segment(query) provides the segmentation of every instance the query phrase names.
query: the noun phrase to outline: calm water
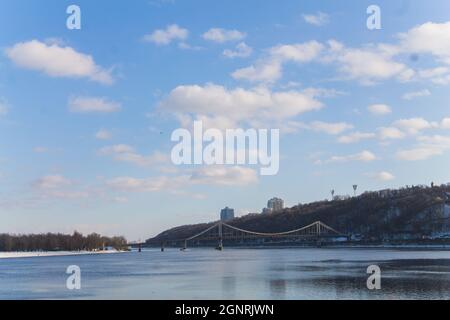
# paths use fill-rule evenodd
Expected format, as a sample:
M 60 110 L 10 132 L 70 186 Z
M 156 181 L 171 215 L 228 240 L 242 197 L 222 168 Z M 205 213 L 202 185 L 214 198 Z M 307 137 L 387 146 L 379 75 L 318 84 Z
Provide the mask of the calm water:
M 360 249 L 278 249 L 262 250 L 230 249 L 220 252 L 210 249 L 193 249 L 184 253 L 173 249 L 162 253 L 156 250 L 118 254 L 60 257 L 48 257 L 0 260 L 0 299 L 450 299 L 450 251 L 435 251 Z M 66 287 L 66 268 L 70 265 L 78 265 L 82 272 L 82 290 L 70 292 Z M 370 292 L 366 287 L 367 267 L 373 264 L 379 265 L 382 271 L 382 290 Z

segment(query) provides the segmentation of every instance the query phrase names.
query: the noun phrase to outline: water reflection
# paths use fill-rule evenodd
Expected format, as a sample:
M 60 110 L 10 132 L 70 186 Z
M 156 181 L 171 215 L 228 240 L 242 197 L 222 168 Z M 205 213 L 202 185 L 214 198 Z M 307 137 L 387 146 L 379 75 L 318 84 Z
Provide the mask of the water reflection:
M 282 249 L 260 250 L 230 249 L 220 252 L 210 249 L 197 249 L 182 253 L 177 250 L 168 250 L 164 253 L 154 250 L 137 253 L 90 256 L 50 257 L 10 260 L 0 260 L 0 299 L 274 299 L 450 299 L 450 256 L 448 251 L 434 251 L 322 249 Z M 65 286 L 67 265 L 79 265 L 82 271 L 82 291 L 68 291 Z M 373 264 L 379 265 L 382 271 L 381 290 L 371 291 L 366 288 L 367 267 Z

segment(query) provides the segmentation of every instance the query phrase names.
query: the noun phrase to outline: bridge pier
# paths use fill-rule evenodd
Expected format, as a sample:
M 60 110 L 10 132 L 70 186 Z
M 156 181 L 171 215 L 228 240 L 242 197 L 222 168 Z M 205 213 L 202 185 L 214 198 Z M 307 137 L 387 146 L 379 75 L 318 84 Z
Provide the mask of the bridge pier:
M 185 240 L 184 243 L 183 247 L 179 250 L 183 251 L 187 250 L 187 240 Z
M 218 247 L 215 249 L 219 251 L 223 251 L 223 240 L 221 239 L 219 239 Z

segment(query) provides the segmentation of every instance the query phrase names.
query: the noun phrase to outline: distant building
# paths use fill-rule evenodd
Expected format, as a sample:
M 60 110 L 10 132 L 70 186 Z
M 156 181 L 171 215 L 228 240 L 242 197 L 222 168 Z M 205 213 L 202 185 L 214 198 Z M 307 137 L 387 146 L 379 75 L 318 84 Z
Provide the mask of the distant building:
M 284 208 L 284 200 L 283 200 L 279 198 L 273 198 L 268 201 L 268 203 L 267 208 L 271 210 L 273 212 L 282 211 Z
M 263 214 L 268 214 L 272 213 L 272 210 L 268 208 L 263 208 L 262 213 Z
M 221 221 L 226 221 L 233 220 L 235 216 L 234 211 L 235 210 L 228 207 L 227 207 L 221 210 L 221 212 L 220 217 Z

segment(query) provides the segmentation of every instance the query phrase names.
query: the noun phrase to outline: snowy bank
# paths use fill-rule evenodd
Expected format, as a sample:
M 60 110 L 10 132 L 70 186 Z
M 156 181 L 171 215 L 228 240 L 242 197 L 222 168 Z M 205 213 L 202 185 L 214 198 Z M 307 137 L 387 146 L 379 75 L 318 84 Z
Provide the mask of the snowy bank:
M 106 254 L 123 253 L 124 251 L 109 250 L 107 251 L 66 251 L 44 252 L 0 252 L 0 259 L 26 258 L 37 257 L 43 257 L 64 256 L 83 255 Z

